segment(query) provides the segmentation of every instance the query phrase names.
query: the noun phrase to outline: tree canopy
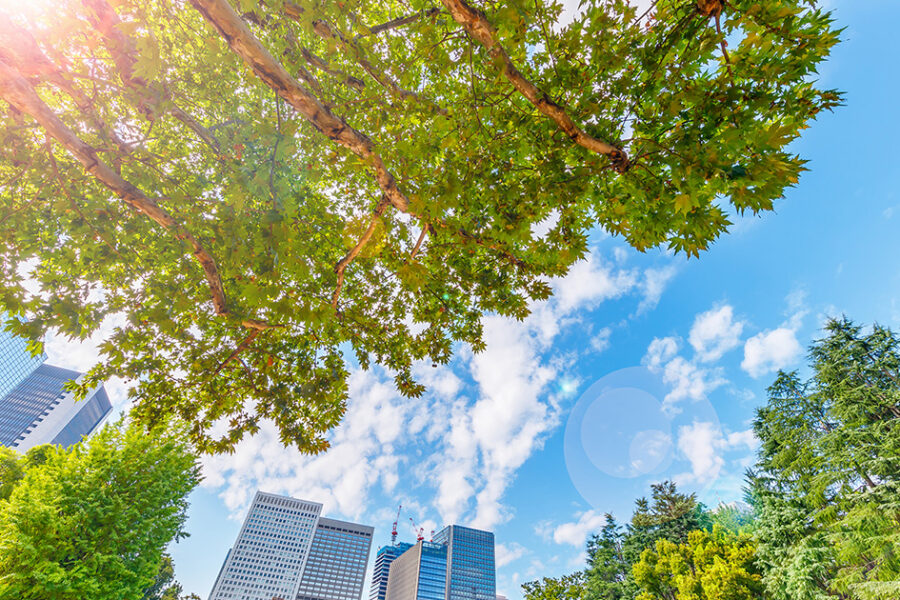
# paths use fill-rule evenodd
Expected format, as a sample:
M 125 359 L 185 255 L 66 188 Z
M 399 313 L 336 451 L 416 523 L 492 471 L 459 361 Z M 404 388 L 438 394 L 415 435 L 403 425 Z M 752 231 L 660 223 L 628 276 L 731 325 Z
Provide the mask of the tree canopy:
M 180 436 L 156 431 L 149 435 L 140 427 L 121 424 L 106 426 L 90 439 L 66 449 L 48 446 L 35 448 L 19 460 L 25 475 L 0 483 L 0 487 L 13 486 L 8 499 L 0 499 L 0 600 L 61 600 L 141 598 L 159 574 L 164 549 L 169 542 L 183 534 L 188 495 L 200 479 L 195 456 Z M 162 597 L 178 599 L 179 587 Z
M 828 322 L 825 337 L 812 345 L 810 352 L 812 376 L 804 381 L 796 372 L 780 374 L 769 390 L 768 404 L 759 410 L 753 427 L 762 444 L 752 484 L 760 516 L 756 531 L 760 541 L 760 559 L 768 568 L 765 580 L 773 599 L 816 600 L 842 595 L 867 600 L 895 599 L 900 593 L 900 398 L 900 340 L 889 329 L 876 325 L 868 332 L 845 318 Z
M 307 452 L 319 451 L 344 412 L 348 354 L 365 367 L 377 362 L 394 374 L 398 391 L 415 396 L 424 390 L 412 375 L 415 362 L 446 363 L 456 343 L 483 348 L 481 318 L 487 312 L 523 318 L 531 302 L 550 295 L 549 278 L 562 275 L 586 253 L 589 232 L 599 226 L 641 250 L 663 245 L 695 257 L 729 227 L 729 212 L 767 212 L 802 172 L 804 161 L 787 148 L 818 113 L 840 103 L 839 93 L 816 86 L 815 71 L 839 38 L 830 18 L 813 0 L 658 0 L 644 13 L 624 0 L 585 0 L 573 17 L 553 0 L 470 2 L 466 0 L 239 0 L 64 0 L 45 10 L 0 17 L 0 307 L 27 320 L 9 319 L 6 327 L 35 341 L 51 329 L 83 339 L 115 315 L 118 325 L 102 346 L 103 361 L 83 382 L 84 390 L 113 375 L 136 381 L 134 417 L 150 425 L 175 415 L 192 424 L 191 436 L 204 451 L 226 451 L 264 419 L 275 421 L 283 440 Z

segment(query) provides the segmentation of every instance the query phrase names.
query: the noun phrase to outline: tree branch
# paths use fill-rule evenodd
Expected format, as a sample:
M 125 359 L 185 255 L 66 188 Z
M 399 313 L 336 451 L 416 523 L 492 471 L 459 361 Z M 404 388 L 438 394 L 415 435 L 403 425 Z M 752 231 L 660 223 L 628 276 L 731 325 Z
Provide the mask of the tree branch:
M 174 103 L 171 98 L 166 98 L 167 94 L 160 90 L 155 90 L 143 79 L 134 75 L 136 49 L 131 39 L 122 32 L 121 21 L 112 6 L 104 0 L 81 0 L 94 15 L 93 24 L 103 37 L 104 44 L 114 61 L 124 83 L 142 96 L 141 110 L 151 121 L 165 99 L 169 102 L 168 113 L 188 127 L 217 154 L 221 153 L 219 142 L 210 130 L 201 125 L 198 121 Z
M 375 68 L 365 57 L 358 45 L 348 39 L 339 31 L 332 27 L 325 20 L 315 20 L 312 25 L 315 33 L 324 39 L 336 39 L 345 50 L 352 53 L 355 59 L 372 78 L 379 84 L 400 100 L 412 100 L 430 105 L 436 112 L 445 116 L 449 113 L 445 109 L 430 101 L 424 99 L 414 92 L 403 89 L 388 75 Z
M 253 35 L 231 6 L 226 0 L 191 0 L 192 4 L 220 34 L 236 54 L 241 57 L 260 79 L 274 90 L 312 124 L 321 133 L 336 143 L 348 149 L 371 165 L 382 193 L 394 207 L 403 212 L 409 212 L 409 200 L 398 188 L 395 177 L 387 168 L 370 139 L 333 114 L 329 108 L 322 104 L 316 96 L 299 84 Z
M 377 35 L 383 32 L 404 26 L 414 22 L 422 18 L 426 18 L 441 13 L 440 9 L 436 7 L 435 7 L 403 17 L 399 17 L 375 26 L 367 28 L 369 32 L 365 35 Z M 363 34 L 355 36 L 357 39 L 364 36 Z
M 332 308 L 336 309 L 344 278 L 344 272 L 347 266 L 353 261 L 373 235 L 378 221 L 381 217 L 386 209 L 390 204 L 386 198 L 382 198 L 373 212 L 373 215 L 367 228 L 356 244 L 336 265 L 334 270 L 337 274 L 337 282 L 332 301 Z
M 263 330 L 259 329 L 253 329 L 241 342 L 229 356 L 221 363 L 217 367 L 211 376 L 214 377 L 232 360 L 249 347 L 255 339 Z
M 215 261 L 194 236 L 154 201 L 133 185 L 129 183 L 101 160 L 94 149 L 82 140 L 60 120 L 40 98 L 24 77 L 4 62 L 0 60 L 0 97 L 18 110 L 32 117 L 55 139 L 75 157 L 89 173 L 111 190 L 129 206 L 139 213 L 145 215 L 165 229 L 173 231 L 177 239 L 186 241 L 190 246 L 196 259 L 201 266 L 209 286 L 216 314 L 223 315 L 228 313 L 225 294 Z
M 464 0 L 441 0 L 456 22 L 460 24 L 468 35 L 485 47 L 492 59 L 502 64 L 502 73 L 512 85 L 542 113 L 555 122 L 560 129 L 575 143 L 591 151 L 608 156 L 618 173 L 627 172 L 629 165 L 628 157 L 622 149 L 588 135 L 577 125 L 560 105 L 522 75 L 498 40 L 494 28 L 483 13 L 470 5 Z

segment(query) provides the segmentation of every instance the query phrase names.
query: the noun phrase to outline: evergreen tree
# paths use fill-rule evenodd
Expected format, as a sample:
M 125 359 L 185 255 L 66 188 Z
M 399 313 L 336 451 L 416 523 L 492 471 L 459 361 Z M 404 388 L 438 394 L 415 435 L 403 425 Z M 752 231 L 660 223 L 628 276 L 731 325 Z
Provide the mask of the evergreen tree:
M 900 372 L 900 343 L 891 331 L 876 324 L 869 333 L 845 318 L 828 322 L 825 336 L 810 348 L 811 378 L 803 382 L 797 373 L 780 373 L 770 389 L 767 405 L 759 410 L 753 427 L 762 443 L 756 472 L 752 475 L 753 493 L 759 514 L 760 557 L 767 569 L 766 583 L 775 600 L 815 599 L 841 595 L 868 600 L 900 598 Z
M 674 482 L 667 481 L 651 485 L 651 498 L 637 498 L 631 521 L 623 531 L 609 514 L 605 526 L 599 535 L 593 535 L 588 543 L 588 567 L 586 573 L 586 595 L 591 600 L 633 600 L 639 591 L 632 577 L 632 569 L 646 549 L 655 547 L 656 541 L 667 540 L 677 544 L 685 542 L 691 532 L 711 525 L 711 521 L 702 504 L 696 501 L 696 495 L 679 493 Z

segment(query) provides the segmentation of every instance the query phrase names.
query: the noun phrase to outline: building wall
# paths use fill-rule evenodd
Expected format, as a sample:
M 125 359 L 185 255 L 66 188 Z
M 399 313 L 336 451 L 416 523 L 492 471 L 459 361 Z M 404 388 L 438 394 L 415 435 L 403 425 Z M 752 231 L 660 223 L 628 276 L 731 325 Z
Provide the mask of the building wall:
M 386 596 L 389 573 L 390 567 L 394 560 L 413 545 L 405 542 L 401 542 L 395 545 L 385 546 L 379 549 L 376 556 L 370 590 L 369 600 L 385 600 Z
M 434 536 L 434 542 L 447 545 L 447 583 L 445 600 L 496 600 L 496 574 L 494 550 L 494 534 L 490 532 L 454 525 L 450 525 Z
M 445 595 L 447 564 L 447 549 L 446 545 L 429 542 L 418 542 L 422 547 L 420 558 L 419 576 L 416 596 L 416 600 L 443 600 Z
M 0 312 L 0 401 L 39 366 L 46 360 L 46 354 L 32 356 L 27 347 L 27 341 L 5 330 L 2 323 L 8 316 Z
M 65 390 L 66 383 L 81 377 L 78 372 L 42 364 L 0 401 L 0 444 L 6 445 L 24 453 L 34 446 L 51 443 L 67 446 L 80 441 L 83 436 L 90 435 L 111 411 L 111 406 L 105 391 L 102 386 L 94 390 L 82 401 L 76 401 L 74 393 Z
M 421 544 L 416 544 L 397 557 L 390 566 L 385 600 L 415 600 L 417 595 L 419 564 L 421 553 Z
M 230 552 L 210 595 L 210 600 L 270 600 L 277 598 L 284 600 L 293 600 L 296 596 L 317 524 L 322 504 L 267 493 L 257 492 L 233 547 Z
M 444 600 L 447 568 L 447 550 L 445 545 L 431 542 L 420 541 L 407 550 L 390 565 L 386 595 L 385 600 Z
M 297 596 L 298 600 L 361 600 L 372 537 L 374 531 L 372 527 L 332 519 L 320 518 L 317 525 Z

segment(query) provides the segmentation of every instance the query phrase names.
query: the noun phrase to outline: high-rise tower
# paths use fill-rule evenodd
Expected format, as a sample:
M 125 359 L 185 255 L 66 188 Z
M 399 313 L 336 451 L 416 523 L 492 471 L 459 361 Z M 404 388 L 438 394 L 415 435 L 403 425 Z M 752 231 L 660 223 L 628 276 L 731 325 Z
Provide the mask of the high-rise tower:
M 363 586 L 373 531 L 372 527 L 320 517 L 322 504 L 273 494 L 257 492 L 237 539 L 228 554 L 210 595 L 210 600 L 361 600 Z
M 0 411 L 0 444 L 24 452 L 37 445 L 49 443 L 67 446 L 74 444 L 93 432 L 111 411 L 111 405 L 103 386 L 94 389 L 82 401 L 76 401 L 74 392 L 66 390 L 67 382 L 81 378 L 81 373 L 45 364 L 46 355 L 34 356 L 28 351 L 24 340 L 0 329 Z

